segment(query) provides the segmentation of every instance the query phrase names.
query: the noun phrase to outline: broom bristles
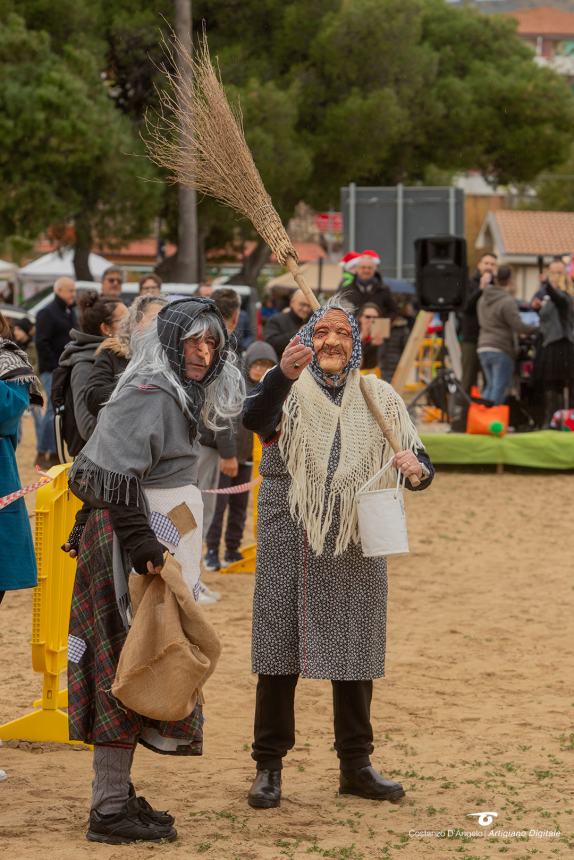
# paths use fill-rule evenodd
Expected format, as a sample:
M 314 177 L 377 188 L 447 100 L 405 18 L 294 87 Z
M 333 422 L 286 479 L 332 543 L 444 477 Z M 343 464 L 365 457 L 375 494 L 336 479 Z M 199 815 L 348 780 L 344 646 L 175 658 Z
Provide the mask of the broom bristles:
M 173 64 L 174 71 L 163 70 L 171 87 L 160 92 L 160 113 L 154 118 L 146 117 L 148 153 L 153 161 L 167 170 L 173 181 L 213 197 L 248 218 L 282 265 L 288 265 L 290 257 L 297 262 L 297 254 L 265 188 L 244 136 L 241 117 L 233 113 L 220 80 L 212 65 L 206 37 L 203 33 L 193 58 L 179 43 L 175 43 L 178 62 Z

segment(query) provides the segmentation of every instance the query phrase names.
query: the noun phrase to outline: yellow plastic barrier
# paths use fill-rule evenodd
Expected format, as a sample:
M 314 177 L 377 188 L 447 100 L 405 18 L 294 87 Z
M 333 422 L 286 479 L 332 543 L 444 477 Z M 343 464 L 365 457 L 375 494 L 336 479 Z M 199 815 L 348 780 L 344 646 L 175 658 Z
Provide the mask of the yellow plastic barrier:
M 67 475 L 70 464 L 51 468 L 49 472 L 54 481 L 38 490 L 36 501 L 35 534 L 35 547 L 38 569 L 38 586 L 34 589 L 32 620 L 32 663 L 34 671 L 43 674 L 43 689 L 41 698 L 33 702 L 34 711 L 0 726 L 0 739 L 42 742 L 77 743 L 69 740 L 67 707 L 68 703 L 66 686 L 60 686 L 60 676 L 67 671 L 68 632 L 72 594 L 77 562 L 62 551 L 61 547 L 72 529 L 76 513 L 82 504 L 68 489 Z M 222 573 L 255 572 L 256 543 L 242 547 L 243 559 L 223 569 Z M 262 451 L 259 437 L 254 436 L 253 475 L 258 475 Z M 258 485 L 253 489 L 253 530 L 256 537 Z
M 220 572 L 224 574 L 233 573 L 254 573 L 256 562 L 256 542 L 241 548 L 243 559 L 239 561 L 222 568 Z M 259 469 L 262 453 L 262 448 L 260 440 L 258 436 L 254 433 L 253 458 L 253 464 L 252 475 L 254 478 L 259 475 Z M 257 534 L 258 500 L 260 483 L 253 490 L 253 533 L 256 541 Z
M 67 479 L 68 465 L 52 467 L 48 474 L 55 479 L 37 491 L 35 527 L 35 546 L 38 568 L 38 584 L 34 591 L 32 623 L 32 663 L 35 671 L 43 674 L 43 690 L 41 698 L 33 703 L 35 710 L 24 716 L 0 726 L 0 739 L 9 739 L 69 743 L 67 705 L 67 688 L 60 686 L 60 675 L 67 670 L 67 648 L 69 619 L 72 593 L 77 563 L 60 549 L 68 536 L 81 503 L 69 490 Z

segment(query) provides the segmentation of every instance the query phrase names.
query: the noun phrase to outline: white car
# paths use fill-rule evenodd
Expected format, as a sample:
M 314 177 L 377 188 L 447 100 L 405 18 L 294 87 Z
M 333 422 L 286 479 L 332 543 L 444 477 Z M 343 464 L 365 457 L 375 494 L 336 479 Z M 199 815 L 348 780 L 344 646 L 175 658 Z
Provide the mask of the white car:
M 224 284 L 216 284 L 213 289 L 230 288 L 237 292 L 240 297 L 242 309 L 248 311 L 252 330 L 256 331 L 256 318 L 257 290 L 246 285 Z M 30 318 L 34 323 L 39 312 L 50 303 L 53 298 L 53 287 L 46 287 L 34 296 L 26 300 L 13 309 Z M 198 284 L 170 283 L 163 283 L 161 288 L 162 294 L 171 297 L 181 297 L 192 296 L 197 290 Z M 140 291 L 138 283 L 123 282 L 121 296 L 126 305 L 131 304 Z M 94 281 L 76 281 L 77 291 L 92 290 L 101 293 L 101 283 Z

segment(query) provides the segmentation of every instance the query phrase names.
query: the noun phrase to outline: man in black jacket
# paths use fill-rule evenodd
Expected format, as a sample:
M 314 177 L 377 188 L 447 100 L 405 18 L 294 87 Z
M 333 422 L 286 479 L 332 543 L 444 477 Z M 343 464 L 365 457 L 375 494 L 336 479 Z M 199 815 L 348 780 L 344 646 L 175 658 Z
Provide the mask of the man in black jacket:
M 46 393 L 46 412 L 42 419 L 37 440 L 37 464 L 44 467 L 58 463 L 53 424 L 54 418 L 51 400 L 52 374 L 58 366 L 60 357 L 70 338 L 69 333 L 77 324 L 74 307 L 76 298 L 76 285 L 74 279 L 67 277 L 60 277 L 54 284 L 54 300 L 38 313 L 36 324 L 36 333 L 35 337 L 40 377 L 41 381 Z
M 397 316 L 398 310 L 389 288 L 385 285 L 380 275 L 377 271 L 377 264 L 378 258 L 371 253 L 364 252 L 356 265 L 356 273 L 352 281 L 347 285 L 341 285 L 339 289 L 339 295 L 352 305 L 357 315 L 365 303 L 374 303 L 379 307 L 383 318 L 393 319 Z
M 309 317 L 311 313 L 311 307 L 302 290 L 296 289 L 291 297 L 289 305 L 289 311 L 285 313 L 278 313 L 269 318 L 265 326 L 263 335 L 266 342 L 271 345 L 280 359 L 285 348 Z
M 476 385 L 480 366 L 477 351 L 477 345 L 479 337 L 479 325 L 477 313 L 477 304 L 482 295 L 483 289 L 493 283 L 497 268 L 497 259 L 495 254 L 487 252 L 480 257 L 477 266 L 477 270 L 469 282 L 467 292 L 466 300 L 462 310 L 460 330 L 462 343 L 461 351 L 462 369 L 462 376 L 461 383 L 464 390 L 469 394 L 472 387 Z

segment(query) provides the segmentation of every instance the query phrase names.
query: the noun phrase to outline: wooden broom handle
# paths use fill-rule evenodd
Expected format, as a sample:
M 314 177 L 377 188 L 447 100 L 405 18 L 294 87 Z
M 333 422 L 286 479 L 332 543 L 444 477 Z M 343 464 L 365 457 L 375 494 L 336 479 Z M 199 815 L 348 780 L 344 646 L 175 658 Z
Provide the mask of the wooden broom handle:
M 395 453 L 401 452 L 401 447 L 396 437 L 392 431 L 388 426 L 377 404 L 373 398 L 364 377 L 360 377 L 360 389 L 362 394 L 373 417 L 377 423 L 381 431 Z M 412 486 L 419 486 L 420 480 L 415 476 L 409 476 L 409 480 Z
M 304 293 L 313 311 L 314 311 L 320 308 L 320 304 L 317 298 L 304 279 L 302 274 L 296 261 L 293 257 L 289 256 L 287 259 L 286 264 L 287 268 L 292 275 L 297 285 Z

